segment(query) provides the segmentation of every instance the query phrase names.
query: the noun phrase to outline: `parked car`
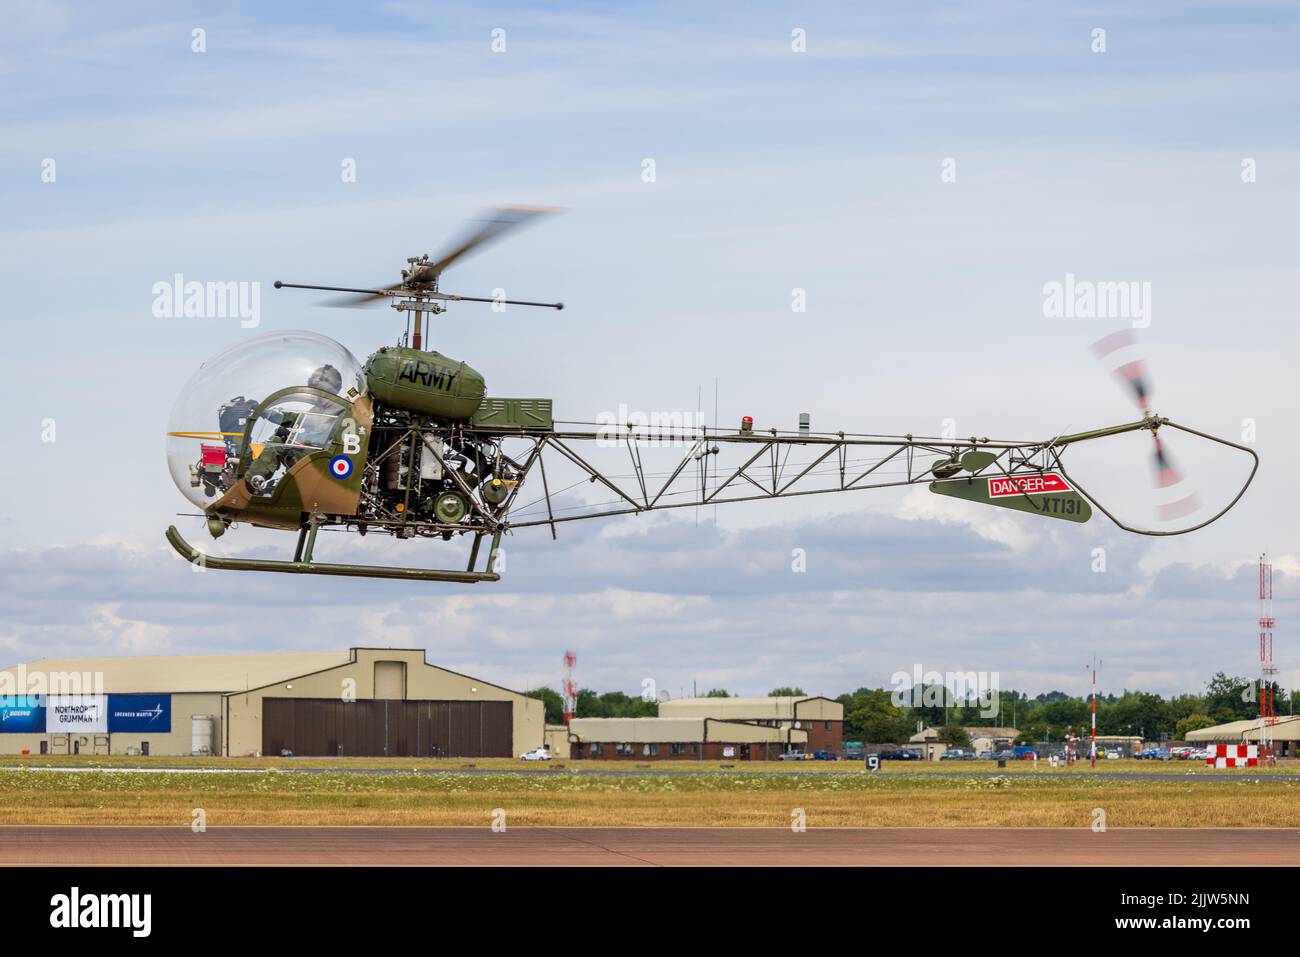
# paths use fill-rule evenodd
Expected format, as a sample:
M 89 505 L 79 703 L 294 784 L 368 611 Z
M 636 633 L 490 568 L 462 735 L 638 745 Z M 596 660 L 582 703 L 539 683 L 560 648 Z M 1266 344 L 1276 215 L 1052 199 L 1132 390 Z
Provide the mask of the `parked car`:
M 879 752 L 878 756 L 882 761 L 887 760 L 904 761 L 921 760 L 921 755 L 917 751 L 902 749 L 891 749 Z
M 833 752 L 821 750 L 813 752 L 814 760 L 831 761 L 839 760 L 839 755 Z
M 791 751 L 780 754 L 779 759 L 785 761 L 792 761 L 813 760 L 813 754 L 796 751 Z
M 535 748 L 520 754 L 520 759 L 526 761 L 548 761 L 553 758 L 549 750 L 545 748 Z
M 1133 757 L 1140 760 L 1170 760 L 1173 755 L 1169 750 L 1156 747 L 1144 749 L 1134 754 Z
M 947 750 L 940 756 L 940 760 L 975 760 L 975 754 L 970 750 L 958 748 L 952 748 Z

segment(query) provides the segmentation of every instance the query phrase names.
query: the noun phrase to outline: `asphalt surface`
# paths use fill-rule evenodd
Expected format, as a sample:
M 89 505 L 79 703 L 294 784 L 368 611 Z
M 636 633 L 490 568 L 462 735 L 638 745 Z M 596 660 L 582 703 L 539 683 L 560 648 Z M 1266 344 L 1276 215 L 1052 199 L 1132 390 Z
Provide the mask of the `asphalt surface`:
M 1097 834 L 1086 828 L 813 828 L 801 833 L 782 828 L 510 828 L 500 834 L 486 827 L 211 827 L 201 834 L 182 827 L 0 826 L 0 866 L 193 866 L 504 865 L 549 866 L 592 865 L 665 866 L 718 865 L 1112 865 L 1135 866 L 1233 864 L 1300 865 L 1300 831 L 1276 829 L 1113 829 Z

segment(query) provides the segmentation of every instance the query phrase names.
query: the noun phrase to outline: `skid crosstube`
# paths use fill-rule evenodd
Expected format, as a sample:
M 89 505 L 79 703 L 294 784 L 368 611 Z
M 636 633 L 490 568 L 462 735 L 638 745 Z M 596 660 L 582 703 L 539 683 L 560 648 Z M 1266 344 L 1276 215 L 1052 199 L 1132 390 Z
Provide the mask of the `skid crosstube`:
M 306 561 L 287 561 L 229 558 L 207 555 L 190 545 L 174 526 L 169 526 L 165 536 L 174 549 L 188 562 L 220 570 L 238 570 L 407 580 L 447 582 L 467 584 L 499 581 L 500 577 L 494 570 L 482 572 L 326 563 Z

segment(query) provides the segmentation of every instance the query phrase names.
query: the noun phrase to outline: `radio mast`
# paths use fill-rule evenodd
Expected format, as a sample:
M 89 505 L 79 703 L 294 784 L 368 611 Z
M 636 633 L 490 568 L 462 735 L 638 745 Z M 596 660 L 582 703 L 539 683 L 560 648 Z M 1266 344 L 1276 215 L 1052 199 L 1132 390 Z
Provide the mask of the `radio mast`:
M 1258 705 L 1260 725 L 1260 759 L 1273 764 L 1273 726 L 1276 722 L 1274 687 L 1277 670 L 1273 662 L 1273 630 L 1275 626 L 1272 604 L 1272 566 L 1266 553 L 1259 557 L 1259 642 L 1260 676 L 1258 691 Z

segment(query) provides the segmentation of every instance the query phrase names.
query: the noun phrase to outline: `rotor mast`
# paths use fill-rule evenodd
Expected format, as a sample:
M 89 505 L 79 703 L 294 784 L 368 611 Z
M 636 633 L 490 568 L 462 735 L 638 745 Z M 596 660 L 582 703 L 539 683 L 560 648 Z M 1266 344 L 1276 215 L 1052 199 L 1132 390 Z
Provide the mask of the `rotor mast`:
M 445 308 L 430 300 L 413 299 L 395 302 L 391 305 L 400 311 L 414 311 L 414 316 L 411 343 L 411 347 L 417 350 L 422 350 L 422 332 L 423 318 L 426 304 L 431 315 L 442 312 Z M 416 266 L 422 262 L 427 263 L 429 256 L 407 258 L 407 262 L 411 268 L 403 273 L 404 279 L 416 271 Z M 432 291 L 437 292 L 438 278 L 436 274 L 431 281 Z
M 556 208 L 529 206 L 501 206 L 486 211 L 459 241 L 435 260 L 427 254 L 406 259 L 408 268 L 401 270 L 401 283 L 362 288 L 274 282 L 274 288 L 293 288 L 345 293 L 350 294 L 325 304 L 334 306 L 361 307 L 389 299 L 396 310 L 415 314 L 410 346 L 418 351 L 423 348 L 425 314 L 432 316 L 446 312 L 445 302 L 470 302 L 563 309 L 564 303 L 506 299 L 502 296 L 486 297 L 463 296 L 440 292 L 439 285 L 442 273 L 461 258 L 495 241 L 510 232 L 560 211 Z

